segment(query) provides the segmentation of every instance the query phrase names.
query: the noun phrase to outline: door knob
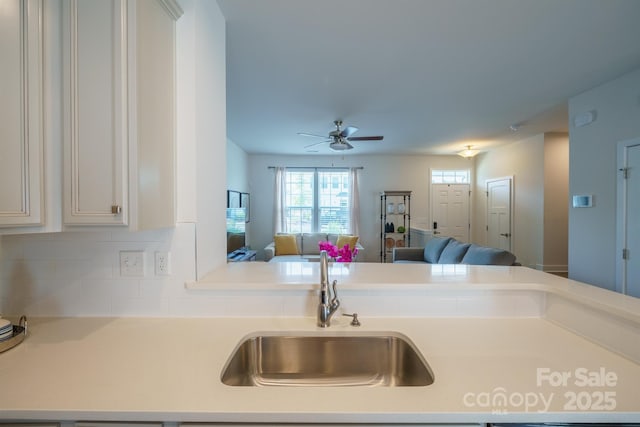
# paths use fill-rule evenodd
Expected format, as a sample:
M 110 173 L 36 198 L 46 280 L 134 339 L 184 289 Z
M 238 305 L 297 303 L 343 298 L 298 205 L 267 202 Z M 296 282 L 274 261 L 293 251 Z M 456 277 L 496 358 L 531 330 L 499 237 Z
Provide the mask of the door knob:
M 508 236 L 509 238 L 511 234 L 509 233 L 500 233 L 500 235 L 508 238 Z

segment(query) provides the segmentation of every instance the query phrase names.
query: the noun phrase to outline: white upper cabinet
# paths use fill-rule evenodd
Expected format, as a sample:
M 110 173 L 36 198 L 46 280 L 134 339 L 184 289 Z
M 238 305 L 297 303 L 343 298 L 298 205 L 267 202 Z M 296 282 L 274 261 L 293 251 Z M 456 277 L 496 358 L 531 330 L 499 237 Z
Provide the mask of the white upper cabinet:
M 130 176 L 129 181 L 131 211 L 130 226 L 135 229 L 147 229 L 173 227 L 176 221 L 176 180 L 175 175 L 176 143 L 176 62 L 175 21 L 183 14 L 182 10 L 175 0 L 137 0 L 128 2 L 129 8 L 129 112 L 130 120 L 129 139 L 136 142 L 129 145 Z
M 40 0 L 0 0 L 0 102 L 0 232 L 6 232 L 8 227 L 38 226 L 44 221 L 43 163 L 43 105 L 42 94 L 43 90 L 42 37 L 42 4 Z
M 64 171 L 63 194 L 63 222 L 65 226 L 86 225 L 127 225 L 134 230 L 175 226 L 175 21 L 182 13 L 176 2 L 164 0 L 64 0 L 62 10 L 63 92 L 63 167 Z
M 127 146 L 127 60 L 126 5 L 124 1 L 86 0 L 71 0 L 63 2 L 63 80 L 64 132 L 63 136 L 64 156 L 63 220 L 65 224 L 127 224 L 128 219 L 127 166 L 126 150 Z

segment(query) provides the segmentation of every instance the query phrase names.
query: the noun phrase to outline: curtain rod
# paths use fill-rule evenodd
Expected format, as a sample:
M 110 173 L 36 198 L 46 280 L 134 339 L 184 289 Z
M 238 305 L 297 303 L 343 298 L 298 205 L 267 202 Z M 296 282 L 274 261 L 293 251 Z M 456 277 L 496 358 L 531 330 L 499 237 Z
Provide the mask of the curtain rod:
M 320 167 L 322 166 L 316 167 L 301 167 L 289 166 L 291 167 L 286 167 L 284 168 L 293 169 L 348 169 L 353 168 L 361 170 L 365 168 L 362 166 L 351 167 L 347 166 L 343 167 L 334 167 L 336 166 L 328 167 Z M 277 167 L 275 166 L 267 166 L 268 169 L 274 169 Z

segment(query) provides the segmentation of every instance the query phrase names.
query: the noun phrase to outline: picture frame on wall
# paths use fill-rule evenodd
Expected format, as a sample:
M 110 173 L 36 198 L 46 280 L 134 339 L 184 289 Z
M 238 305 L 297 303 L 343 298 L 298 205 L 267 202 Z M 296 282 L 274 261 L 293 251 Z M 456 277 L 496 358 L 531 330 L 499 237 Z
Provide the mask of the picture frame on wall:
M 245 222 L 250 222 L 250 194 L 248 193 L 240 193 L 240 206 L 241 208 L 245 208 Z
M 240 197 L 241 193 L 236 191 L 228 190 L 227 193 L 227 208 L 240 208 Z

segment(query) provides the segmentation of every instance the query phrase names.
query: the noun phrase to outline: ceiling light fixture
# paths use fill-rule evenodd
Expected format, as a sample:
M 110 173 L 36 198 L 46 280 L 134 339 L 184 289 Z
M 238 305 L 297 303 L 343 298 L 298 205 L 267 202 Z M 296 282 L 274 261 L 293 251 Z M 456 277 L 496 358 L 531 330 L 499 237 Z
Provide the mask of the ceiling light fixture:
M 346 139 L 340 136 L 336 137 L 334 137 L 334 141 L 330 143 L 329 147 L 333 150 L 335 151 L 339 151 L 348 150 L 352 149 L 353 147 Z
M 465 150 L 463 150 L 457 153 L 460 156 L 466 158 L 471 158 L 478 154 L 481 151 L 477 150 L 473 150 L 471 145 L 467 145 Z

